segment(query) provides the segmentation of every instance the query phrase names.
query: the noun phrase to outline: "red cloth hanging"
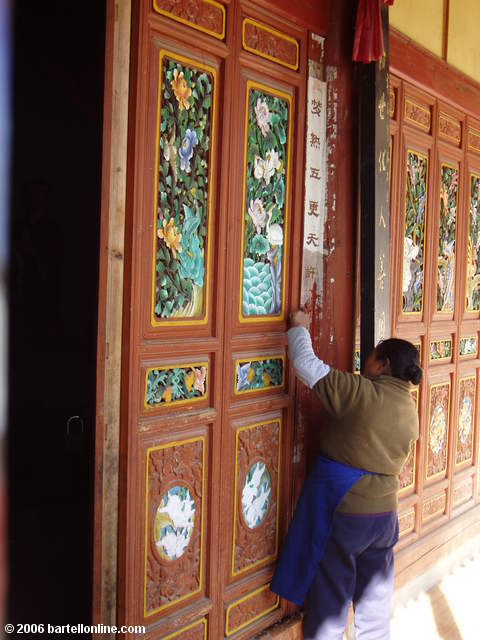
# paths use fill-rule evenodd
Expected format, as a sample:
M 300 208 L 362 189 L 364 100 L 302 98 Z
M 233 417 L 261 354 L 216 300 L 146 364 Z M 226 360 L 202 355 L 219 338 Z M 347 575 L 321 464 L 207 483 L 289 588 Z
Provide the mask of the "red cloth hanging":
M 395 0 L 358 0 L 358 4 L 353 51 L 353 61 L 367 63 L 380 59 L 384 51 L 384 45 L 380 3 L 392 6 Z

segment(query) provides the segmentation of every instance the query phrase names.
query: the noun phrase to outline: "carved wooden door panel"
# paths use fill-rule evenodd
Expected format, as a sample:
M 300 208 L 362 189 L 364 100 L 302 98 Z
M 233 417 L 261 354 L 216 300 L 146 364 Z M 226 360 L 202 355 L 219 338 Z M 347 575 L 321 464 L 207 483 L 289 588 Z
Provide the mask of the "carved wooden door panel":
M 478 380 L 480 363 L 478 350 L 479 288 L 478 266 L 479 252 L 478 216 L 480 200 L 480 138 L 478 121 L 459 110 L 392 75 L 390 93 L 392 180 L 392 331 L 395 336 L 408 338 L 418 346 L 425 377 L 420 389 L 412 393 L 420 414 L 420 437 L 401 474 L 400 529 L 400 546 L 404 547 L 469 509 L 478 503 Z
M 286 608 L 267 588 L 290 513 L 293 424 L 292 382 L 286 365 L 286 312 L 299 298 L 291 282 L 298 282 L 301 221 L 306 50 L 306 32 L 275 18 L 250 3 L 205 1 L 182 3 L 143 0 L 134 19 L 134 72 L 132 91 L 127 272 L 123 378 L 122 479 L 120 506 L 119 608 L 121 624 L 146 625 L 148 638 L 250 638 L 283 616 Z

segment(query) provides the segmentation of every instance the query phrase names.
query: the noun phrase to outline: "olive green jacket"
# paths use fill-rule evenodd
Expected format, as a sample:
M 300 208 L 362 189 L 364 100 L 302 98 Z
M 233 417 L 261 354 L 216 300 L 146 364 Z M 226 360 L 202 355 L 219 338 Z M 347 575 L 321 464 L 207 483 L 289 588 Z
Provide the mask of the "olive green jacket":
M 375 473 L 361 478 L 347 494 L 339 507 L 339 511 L 350 513 L 380 513 L 397 509 L 397 495 L 399 488 L 398 476 L 408 456 L 411 445 L 418 437 L 419 432 L 418 415 L 410 393 L 411 384 L 388 375 L 371 378 L 331 369 L 328 374 L 315 384 L 315 390 L 329 416 L 320 434 L 320 452 L 324 455 L 347 465 Z

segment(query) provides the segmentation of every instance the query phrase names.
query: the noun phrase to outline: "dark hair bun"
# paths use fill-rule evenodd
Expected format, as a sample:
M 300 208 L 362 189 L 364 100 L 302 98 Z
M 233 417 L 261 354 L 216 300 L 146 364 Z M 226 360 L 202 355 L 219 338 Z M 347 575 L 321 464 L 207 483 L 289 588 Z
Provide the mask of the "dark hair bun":
M 408 372 L 408 378 L 414 385 L 418 385 L 421 381 L 423 377 L 423 373 L 422 368 L 415 364 L 412 364 L 408 369 L 407 374 Z

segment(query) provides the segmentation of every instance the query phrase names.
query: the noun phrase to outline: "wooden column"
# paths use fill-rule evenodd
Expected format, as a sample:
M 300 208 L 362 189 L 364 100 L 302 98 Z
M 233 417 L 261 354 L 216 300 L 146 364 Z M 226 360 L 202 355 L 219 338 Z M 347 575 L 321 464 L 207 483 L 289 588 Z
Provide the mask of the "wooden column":
M 385 54 L 379 61 L 361 65 L 359 72 L 359 90 L 360 110 L 359 121 L 360 143 L 360 193 L 361 239 L 360 243 L 361 285 L 361 369 L 368 354 L 380 340 L 388 337 L 390 328 L 389 288 L 389 170 L 390 156 L 389 143 L 388 38 L 388 8 L 382 5 L 382 17 L 385 47 Z

